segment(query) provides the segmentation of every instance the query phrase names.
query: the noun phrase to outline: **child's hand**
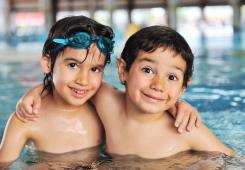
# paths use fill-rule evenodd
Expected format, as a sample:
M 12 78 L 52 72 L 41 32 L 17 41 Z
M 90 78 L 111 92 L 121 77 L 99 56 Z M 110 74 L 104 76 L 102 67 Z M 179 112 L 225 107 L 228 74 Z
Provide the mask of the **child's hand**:
M 186 102 L 182 101 L 183 100 L 178 100 L 173 108 L 169 109 L 170 114 L 174 116 L 175 118 L 175 127 L 177 127 L 179 133 L 182 133 L 185 128 L 187 131 L 191 131 L 194 125 L 198 128 L 201 122 L 201 117 L 197 110 L 192 106 Z
M 29 91 L 23 96 L 21 98 L 17 103 L 16 107 L 16 111 L 15 113 L 19 120 L 23 121 L 21 122 L 33 121 L 37 118 L 39 117 L 38 112 L 41 106 L 41 99 L 40 90 L 39 86 L 36 88 L 34 88 Z

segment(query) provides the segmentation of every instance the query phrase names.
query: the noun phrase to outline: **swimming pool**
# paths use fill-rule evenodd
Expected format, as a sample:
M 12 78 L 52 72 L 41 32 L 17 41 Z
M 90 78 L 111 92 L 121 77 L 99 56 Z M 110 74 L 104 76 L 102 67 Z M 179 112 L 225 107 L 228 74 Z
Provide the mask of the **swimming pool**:
M 222 142 L 231 147 L 239 154 L 245 155 L 245 51 L 234 48 L 227 48 L 225 49 L 204 49 L 194 50 L 195 56 L 195 69 L 193 79 L 191 84 L 188 88 L 183 98 L 196 107 L 197 107 L 202 116 L 204 123 L 208 125 L 208 127 L 214 131 L 217 136 Z M 15 105 L 19 97 L 28 89 L 42 80 L 42 75 L 40 71 L 39 63 L 34 61 L 24 62 L 9 62 L 5 61 L 0 63 L 0 116 L 0 138 L 2 138 L 2 133 L 9 114 L 15 110 Z M 107 66 L 105 73 L 105 80 L 113 84 L 119 88 L 122 88 L 117 78 L 117 74 L 115 60 L 113 60 L 111 65 Z M 137 158 L 132 158 L 131 161 L 142 162 Z M 148 162 L 149 166 L 156 162 Z M 245 160 L 243 164 L 237 166 L 245 166 Z M 119 159 L 124 161 L 129 159 Z

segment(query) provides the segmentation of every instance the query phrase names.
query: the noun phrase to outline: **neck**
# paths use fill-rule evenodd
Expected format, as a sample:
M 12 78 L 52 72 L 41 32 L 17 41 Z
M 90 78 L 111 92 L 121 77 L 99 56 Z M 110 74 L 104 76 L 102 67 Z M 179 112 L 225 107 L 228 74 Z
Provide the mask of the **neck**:
M 77 113 L 77 112 L 83 110 L 81 109 L 85 107 L 85 104 L 77 106 L 69 104 L 64 101 L 59 99 L 57 95 L 56 97 L 54 93 L 54 95 L 50 95 L 46 96 L 46 99 L 44 99 L 45 104 L 46 102 L 46 107 L 52 110 L 54 110 L 55 113 L 71 115 Z

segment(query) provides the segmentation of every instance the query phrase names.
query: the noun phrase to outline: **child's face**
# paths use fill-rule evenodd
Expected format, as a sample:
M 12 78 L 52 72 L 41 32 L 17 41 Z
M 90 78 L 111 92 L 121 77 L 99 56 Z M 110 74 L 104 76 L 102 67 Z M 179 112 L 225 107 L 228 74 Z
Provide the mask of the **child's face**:
M 55 62 L 53 73 L 54 95 L 57 100 L 62 102 L 66 104 L 74 105 L 78 106 L 83 104 L 94 95 L 100 86 L 102 80 L 103 72 L 105 61 L 105 56 L 100 52 L 95 44 L 92 44 L 86 59 L 87 49 L 77 49 L 66 47 L 63 53 L 60 53 Z
M 168 49 L 163 51 L 163 48 L 159 48 L 151 53 L 149 53 L 142 51 L 139 52 L 137 57 L 130 68 L 129 72 L 125 72 L 126 90 L 127 96 L 130 102 L 132 102 L 136 108 L 142 112 L 149 113 L 159 113 L 168 109 L 173 106 L 179 96 L 181 96 L 185 88 L 183 86 L 184 73 L 186 69 L 186 63 L 183 58 L 179 55 L 174 56 L 174 52 Z

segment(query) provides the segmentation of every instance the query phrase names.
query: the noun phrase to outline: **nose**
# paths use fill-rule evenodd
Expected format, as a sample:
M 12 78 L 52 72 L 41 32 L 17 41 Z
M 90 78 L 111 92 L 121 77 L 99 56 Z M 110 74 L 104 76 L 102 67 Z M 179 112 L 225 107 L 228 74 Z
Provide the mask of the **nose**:
M 165 83 L 164 79 L 157 75 L 152 79 L 151 85 L 150 83 L 150 88 L 158 92 L 164 92 L 165 87 L 166 85 L 166 81 Z
M 88 70 L 84 69 L 80 69 L 80 71 L 79 71 L 76 79 L 76 83 L 80 85 L 84 86 L 88 85 L 89 81 L 89 75 Z

